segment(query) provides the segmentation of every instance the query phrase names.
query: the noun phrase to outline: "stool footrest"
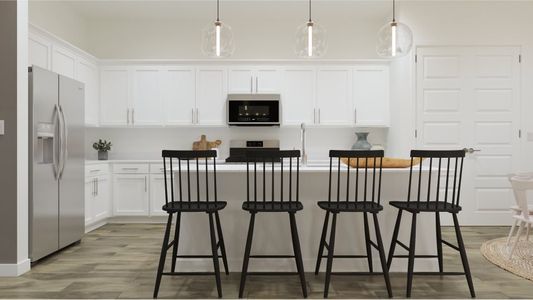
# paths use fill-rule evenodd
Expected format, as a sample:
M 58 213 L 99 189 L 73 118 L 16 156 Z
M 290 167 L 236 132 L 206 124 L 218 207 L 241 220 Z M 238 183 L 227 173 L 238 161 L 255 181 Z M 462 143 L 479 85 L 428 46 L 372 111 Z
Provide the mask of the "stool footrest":
M 403 248 L 408 251 L 410 250 L 409 247 L 404 244 L 400 241 L 396 240 L 395 242 Z
M 175 244 L 175 241 L 170 242 L 168 245 L 167 245 L 165 250 L 167 251 L 169 249 Z
M 176 255 L 176 258 L 183 258 L 187 259 L 200 258 L 213 258 L 213 256 L 211 255 Z M 219 258 L 222 258 L 222 256 L 220 255 L 216 256 Z
M 378 275 L 382 275 L 385 273 L 381 272 L 331 272 L 331 275 L 346 276 L 361 276 Z
M 460 251 L 459 247 L 456 246 L 445 240 L 441 240 L 442 243 L 450 247 L 451 248 L 457 250 L 455 251 Z
M 293 255 L 251 255 L 248 257 L 253 258 L 263 258 L 267 259 L 274 258 L 295 258 L 295 256 Z
M 462 275 L 466 275 L 466 273 L 462 272 L 415 272 L 412 274 L 422 276 L 453 276 Z
M 215 275 L 215 273 L 213 272 L 163 272 L 162 275 L 169 276 L 202 276 L 211 275 Z
M 265 276 L 277 276 L 294 275 L 299 275 L 299 273 L 297 272 L 247 272 L 246 275 Z
M 333 255 L 333 258 L 342 258 L 340 259 L 347 258 L 365 258 L 369 257 L 366 255 Z M 322 258 L 328 258 L 328 256 L 327 255 L 323 255 Z
M 438 258 L 438 255 L 416 255 L 413 257 L 418 258 Z M 392 257 L 399 258 L 409 258 L 409 255 L 395 255 Z

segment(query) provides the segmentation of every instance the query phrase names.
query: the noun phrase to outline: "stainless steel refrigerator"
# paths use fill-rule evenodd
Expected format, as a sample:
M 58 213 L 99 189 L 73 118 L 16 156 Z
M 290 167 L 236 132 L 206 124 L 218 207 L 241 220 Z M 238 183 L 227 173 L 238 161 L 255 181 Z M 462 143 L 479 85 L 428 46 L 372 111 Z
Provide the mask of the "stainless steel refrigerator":
M 84 232 L 84 84 L 72 79 L 32 65 L 29 69 L 29 174 L 30 212 L 29 223 L 30 233 L 30 253 L 31 261 L 36 261 L 54 252 L 80 240 Z

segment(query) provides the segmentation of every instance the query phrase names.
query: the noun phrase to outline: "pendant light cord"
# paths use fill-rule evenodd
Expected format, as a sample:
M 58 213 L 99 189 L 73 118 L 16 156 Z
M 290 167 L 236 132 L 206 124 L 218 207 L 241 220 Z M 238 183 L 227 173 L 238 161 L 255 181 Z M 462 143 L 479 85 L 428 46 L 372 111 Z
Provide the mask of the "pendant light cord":
M 393 3 L 392 2 L 393 6 L 393 20 L 391 21 L 395 22 L 396 21 L 395 18 L 395 0 L 392 1 Z
M 217 0 L 217 20 L 215 21 L 219 22 L 220 21 L 219 18 L 219 0 Z
M 312 20 L 312 9 L 311 0 L 309 0 L 309 22 L 313 21 Z

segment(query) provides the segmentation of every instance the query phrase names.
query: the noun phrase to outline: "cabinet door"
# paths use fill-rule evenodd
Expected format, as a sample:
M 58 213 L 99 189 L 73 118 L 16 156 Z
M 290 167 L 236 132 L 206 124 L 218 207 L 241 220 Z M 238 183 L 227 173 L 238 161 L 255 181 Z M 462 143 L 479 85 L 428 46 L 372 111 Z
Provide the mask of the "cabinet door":
M 29 65 L 35 65 L 45 69 L 51 70 L 50 60 L 51 62 L 51 50 L 52 46 L 51 42 L 37 35 L 29 33 L 28 49 L 29 61 Z
M 130 85 L 130 74 L 128 69 L 124 68 L 102 68 L 100 75 L 100 87 L 101 91 L 100 104 L 100 125 L 128 125 L 130 120 L 129 111 L 129 99 L 130 93 L 129 89 Z
M 283 85 L 281 99 L 283 121 L 282 125 L 298 125 L 302 123 L 311 124 L 315 123 L 315 97 L 316 75 L 316 70 L 313 68 L 297 67 L 284 69 L 283 74 Z
M 76 55 L 71 51 L 53 44 L 52 49 L 52 71 L 60 74 L 74 79 L 76 74 Z
M 94 220 L 93 213 L 93 208 L 92 210 L 95 194 L 95 178 L 93 177 L 89 177 L 85 179 L 85 188 L 84 186 L 85 192 L 85 225 L 91 224 Z
M 110 175 L 105 175 L 107 176 L 102 176 L 96 177 L 96 195 L 94 199 L 92 209 L 93 213 L 94 221 L 98 221 L 107 218 L 110 214 L 110 209 L 111 205 L 110 200 L 111 197 L 110 192 Z
M 97 126 L 99 117 L 98 118 L 99 104 L 99 78 L 98 67 L 94 64 L 88 61 L 80 59 L 77 64 L 77 79 L 85 84 L 85 124 L 91 126 Z
M 228 73 L 228 93 L 253 93 L 255 86 L 255 79 L 254 72 L 253 68 L 249 67 L 241 67 L 237 68 L 229 68 Z
M 162 207 L 165 203 L 165 196 L 164 175 L 162 174 L 151 174 L 150 177 L 150 215 L 164 215 L 167 213 L 162 210 Z M 167 179 L 167 184 L 170 184 L 170 178 Z M 170 192 L 170 185 L 169 187 L 169 194 Z
M 160 69 L 148 67 L 146 68 L 135 68 L 133 71 L 133 93 L 131 111 L 131 123 L 134 125 L 164 125 L 164 114 L 162 96 L 160 88 Z
M 389 97 L 389 70 L 387 66 L 367 66 L 363 67 L 358 67 L 354 69 L 353 78 L 353 89 L 355 109 L 356 119 L 356 124 L 362 126 L 389 126 L 390 122 Z
M 222 125 L 226 124 L 226 110 L 227 86 L 227 72 L 225 68 L 221 67 L 206 68 L 202 67 L 197 69 L 197 92 L 196 105 L 197 109 L 196 114 L 197 123 L 203 125 Z
M 113 174 L 113 193 L 114 215 L 123 216 L 147 216 L 149 213 L 148 190 L 148 175 L 136 174 Z
M 162 88 L 163 98 L 166 116 L 166 125 L 188 125 L 193 123 L 195 116 L 196 79 L 195 68 L 169 68 L 163 71 Z
M 319 68 L 317 72 L 317 105 L 318 111 L 317 120 L 319 124 L 326 125 L 340 125 L 353 124 L 355 116 L 355 112 L 353 107 L 352 94 L 352 68 L 333 67 L 331 68 Z
M 255 75 L 254 90 L 257 93 L 280 93 L 280 80 L 281 72 L 279 68 L 265 68 L 261 67 L 256 69 Z

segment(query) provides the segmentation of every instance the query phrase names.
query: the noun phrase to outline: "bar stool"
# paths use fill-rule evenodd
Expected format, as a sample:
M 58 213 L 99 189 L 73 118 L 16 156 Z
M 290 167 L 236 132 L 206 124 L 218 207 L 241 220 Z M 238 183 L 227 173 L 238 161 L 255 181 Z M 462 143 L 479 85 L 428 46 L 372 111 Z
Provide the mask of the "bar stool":
M 302 210 L 303 206 L 299 200 L 299 166 L 300 150 L 294 150 L 284 151 L 276 150 L 266 150 L 262 151 L 248 151 L 246 190 L 247 200 L 242 204 L 242 208 L 250 213 L 250 220 L 243 262 L 239 292 L 239 298 L 243 297 L 246 279 L 248 275 L 291 275 L 295 273 L 269 272 L 260 272 L 256 273 L 248 272 L 248 264 L 250 258 L 295 258 L 296 265 L 301 284 L 303 296 L 307 298 L 307 291 L 302 257 L 297 228 L 295 216 L 296 212 Z M 291 232 L 294 255 L 250 255 L 252 244 L 254 227 L 255 215 L 263 212 L 269 212 L 288 213 L 289 217 Z M 288 194 L 288 202 L 284 197 L 284 164 L 288 159 L 288 189 L 285 190 Z M 267 168 L 270 168 L 271 176 L 271 200 L 266 199 Z M 276 200 L 275 191 L 275 177 L 276 171 L 280 174 L 280 189 L 279 200 Z M 259 172 L 262 172 L 262 181 L 258 180 L 258 169 L 258 165 L 262 166 Z M 253 177 L 253 198 L 251 198 L 251 183 L 250 177 Z M 261 201 L 258 197 L 258 191 L 262 191 L 263 196 Z M 296 174 L 293 177 L 293 162 L 295 161 Z M 279 162 L 279 168 L 274 169 L 276 162 Z M 253 164 L 253 170 L 249 167 Z
M 513 213 L 513 217 L 515 220 L 513 224 L 514 225 L 511 225 L 510 231 L 507 240 L 507 245 L 509 245 L 512 237 L 519 222 L 519 219 L 518 219 L 514 217 L 522 214 L 522 208 L 518 206 L 520 205 L 515 204 L 510 207 L 510 208 Z M 516 176 L 533 178 L 533 173 L 519 173 L 517 174 L 513 173 L 507 175 L 509 182 L 511 182 L 511 179 Z M 533 215 L 533 205 L 528 205 L 526 200 L 526 204 L 527 210 L 529 215 Z M 515 198 L 516 200 L 516 195 Z
M 406 297 L 411 297 L 413 275 L 465 275 L 470 291 L 471 297 L 475 297 L 475 293 L 470 270 L 458 220 L 457 215 L 462 209 L 459 205 L 463 166 L 465 154 L 464 150 L 412 150 L 408 189 L 407 201 L 390 201 L 390 205 L 399 209 L 394 229 L 388 257 L 387 266 L 390 270 L 393 257 L 408 258 L 407 286 Z M 417 218 L 418 213 L 435 213 L 436 227 L 437 255 L 415 255 Z M 422 199 L 422 163 L 420 163 L 417 187 L 416 200 L 411 200 L 413 180 L 413 158 L 429 159 L 429 170 L 428 174 L 426 200 Z M 443 263 L 442 244 L 446 245 L 460 253 L 464 272 L 443 272 Z M 447 241 L 442 239 L 440 223 L 440 212 L 452 214 L 457 241 L 457 246 Z M 412 220 L 409 247 L 398 240 L 398 235 L 403 210 L 412 214 Z M 439 272 L 413 272 L 414 266 L 414 261 L 416 257 L 423 258 L 438 258 Z M 436 185 L 432 196 L 432 171 L 434 160 L 438 160 L 438 170 L 436 176 Z M 409 252 L 408 255 L 393 255 L 397 244 Z M 445 185 L 442 191 L 442 180 Z M 441 197 L 444 192 L 444 201 Z M 449 173 L 453 172 L 453 176 Z
M 533 177 L 519 176 L 515 176 L 510 178 L 517 206 L 521 211 L 513 216 L 519 223 L 518 226 L 519 227 L 516 237 L 509 254 L 509 259 L 511 259 L 513 254 L 520 239 L 523 227 L 527 227 L 526 232 L 525 240 L 528 241 L 529 237 L 530 230 L 533 223 L 533 218 L 529 212 L 527 195 L 527 191 L 533 190 Z M 511 234 L 508 238 L 511 239 Z
M 392 292 L 383 244 L 377 214 L 384 208 L 380 205 L 382 170 L 382 161 L 384 154 L 384 150 L 366 151 L 353 151 L 331 150 L 329 153 L 330 161 L 328 201 L 318 201 L 318 206 L 326 212 L 318 253 L 315 271 L 315 275 L 318 274 L 322 258 L 327 258 L 327 262 L 324 297 L 327 298 L 332 274 L 365 275 L 383 275 L 384 277 L 389 297 L 392 297 Z M 336 232 L 336 218 L 341 212 L 362 213 L 364 218 L 364 227 L 366 250 L 366 255 L 334 255 Z M 332 273 L 333 258 L 367 258 L 368 262 L 369 272 Z M 343 158 L 347 159 L 345 199 L 341 200 L 341 162 Z M 382 273 L 374 273 L 372 263 L 372 246 L 378 251 L 382 268 Z M 355 162 L 355 172 L 354 176 L 355 186 L 353 201 L 350 200 L 351 162 Z M 332 200 L 332 192 L 333 162 L 334 158 L 336 167 L 336 200 Z M 376 239 L 375 243 L 371 240 L 368 219 L 368 214 L 372 214 Z M 330 214 L 332 214 L 332 219 L 329 240 L 329 244 L 326 239 Z M 364 165 L 364 172 L 360 170 L 360 163 Z M 324 249 L 329 250 L 324 257 Z M 359 181 L 365 183 L 361 188 Z M 371 174 L 368 173 L 371 168 Z
M 222 258 L 226 275 L 229 274 L 224 241 L 218 211 L 223 209 L 228 204 L 224 201 L 218 201 L 217 196 L 216 165 L 216 151 L 184 151 L 162 150 L 164 169 L 165 205 L 161 208 L 168 213 L 168 218 L 157 273 L 153 297 L 157 298 L 162 275 L 215 275 L 218 297 L 222 297 L 219 263 L 219 258 Z M 203 212 L 209 216 L 209 223 L 212 255 L 178 255 L 181 213 Z M 177 258 L 212 258 L 215 272 L 175 272 Z M 205 194 L 201 195 L 200 164 L 200 158 L 205 165 Z M 195 170 L 196 184 L 196 199 L 192 199 L 194 192 L 191 188 L 191 161 L 196 166 Z M 164 272 L 165 261 L 167 252 L 172 247 L 172 263 L 170 272 Z M 213 197 L 210 201 L 209 176 L 209 161 L 212 161 Z M 173 241 L 169 243 L 173 214 L 177 214 L 176 224 Z M 178 180 L 177 185 L 179 196 L 179 201 L 175 201 L 174 194 L 174 172 L 178 173 Z M 177 158 L 177 171 L 173 162 Z M 221 255 L 217 254 L 220 248 Z M 215 222 L 216 224 L 216 235 L 215 232 Z M 187 177 L 183 181 L 182 177 Z M 183 162 L 186 166 L 182 167 Z

